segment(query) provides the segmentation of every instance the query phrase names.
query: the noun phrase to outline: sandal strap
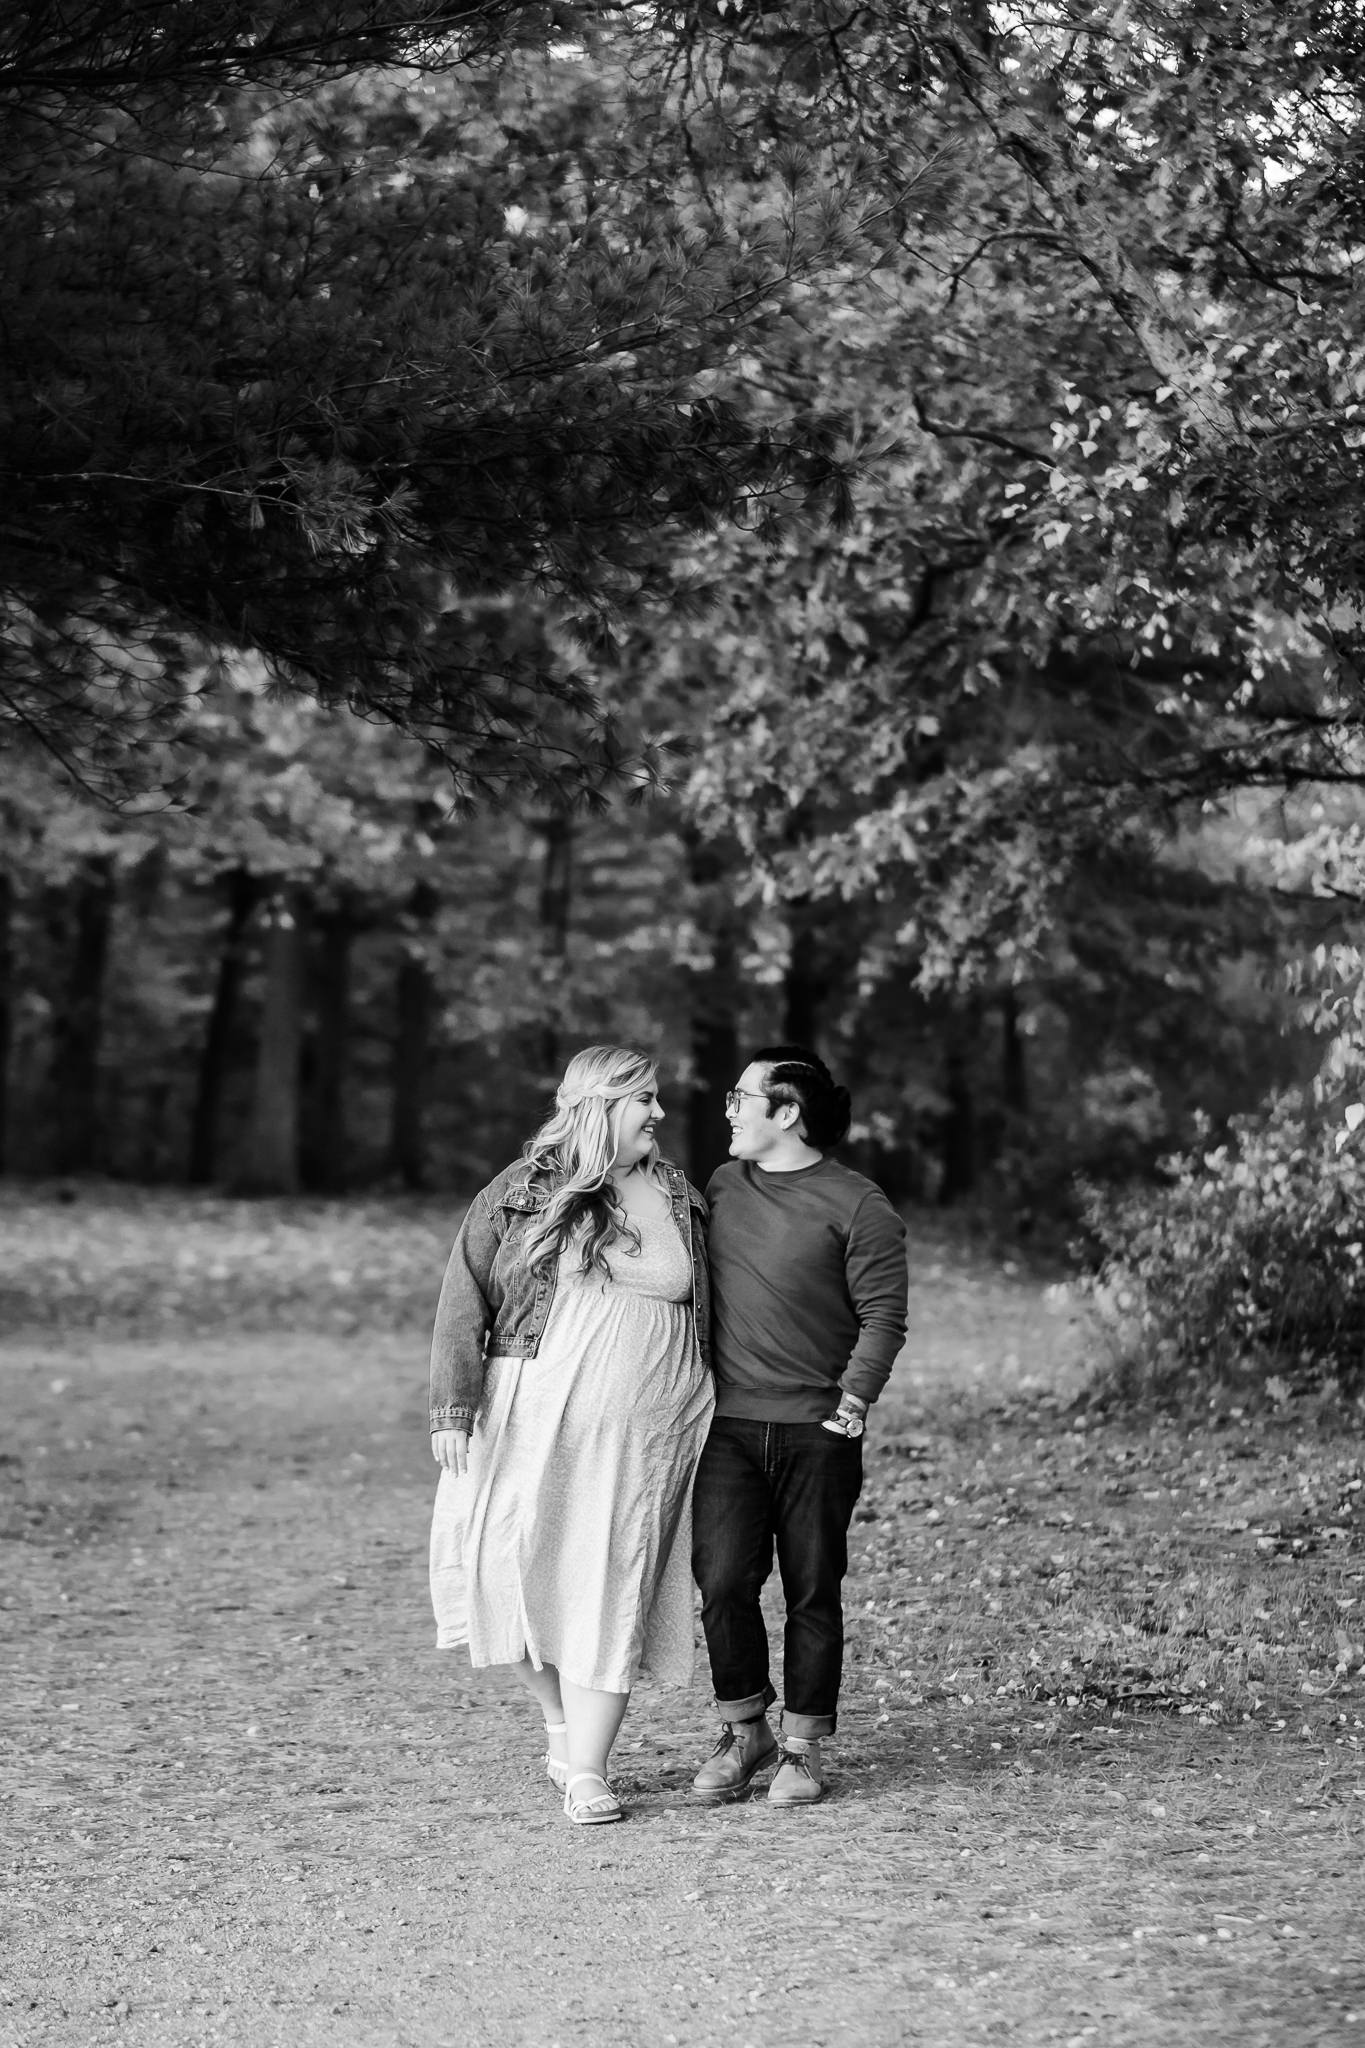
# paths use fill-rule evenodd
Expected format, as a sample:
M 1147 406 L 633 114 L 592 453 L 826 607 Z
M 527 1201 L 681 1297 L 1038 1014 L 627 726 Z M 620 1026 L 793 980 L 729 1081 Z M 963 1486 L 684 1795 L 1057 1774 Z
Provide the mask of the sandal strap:
M 604 1777 L 595 1771 L 573 1774 L 565 1784 L 565 1811 L 573 1819 L 615 1819 L 620 1817 L 622 1811 L 619 1800 Z M 605 1789 L 595 1796 L 585 1797 L 576 1796 L 573 1787 L 585 1782 L 601 1785 Z
M 614 1800 L 616 1796 L 612 1790 L 609 1783 L 603 1774 L 595 1772 L 580 1772 L 568 1778 L 565 1787 L 566 1791 L 572 1791 L 573 1786 L 580 1782 L 595 1782 L 604 1786 L 606 1795 Z M 593 1804 L 592 1800 L 578 1803 Z

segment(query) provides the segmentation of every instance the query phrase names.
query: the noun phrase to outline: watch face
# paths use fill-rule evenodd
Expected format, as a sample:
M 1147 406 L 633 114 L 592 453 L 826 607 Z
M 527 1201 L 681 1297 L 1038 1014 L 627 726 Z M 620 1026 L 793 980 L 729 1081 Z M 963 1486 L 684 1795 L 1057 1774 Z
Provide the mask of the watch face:
M 864 1432 L 864 1421 L 862 1417 L 848 1410 L 840 1409 L 823 1425 L 832 1431 L 850 1438 L 860 1437 Z

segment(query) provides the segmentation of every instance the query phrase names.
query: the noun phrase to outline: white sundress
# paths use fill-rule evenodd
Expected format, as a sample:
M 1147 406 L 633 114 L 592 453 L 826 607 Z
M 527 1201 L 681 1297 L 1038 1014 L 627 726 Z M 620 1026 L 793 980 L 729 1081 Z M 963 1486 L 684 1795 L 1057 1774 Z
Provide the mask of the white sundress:
M 441 1473 L 432 1524 L 430 1568 L 438 1647 L 467 1645 L 473 1666 L 521 1662 L 553 1665 L 573 1683 L 598 1690 L 628 1692 L 643 1673 L 670 1686 L 691 1682 L 694 1642 L 691 1555 L 691 1486 L 714 1404 L 711 1376 L 701 1362 L 693 1330 L 691 1257 L 668 1210 L 635 1222 L 641 1250 L 620 1239 L 607 1252 L 612 1278 L 581 1271 L 581 1252 L 572 1245 L 560 1259 L 551 1311 L 535 1358 L 496 1356 L 488 1361 L 482 1405 L 471 1434 L 467 1475 Z

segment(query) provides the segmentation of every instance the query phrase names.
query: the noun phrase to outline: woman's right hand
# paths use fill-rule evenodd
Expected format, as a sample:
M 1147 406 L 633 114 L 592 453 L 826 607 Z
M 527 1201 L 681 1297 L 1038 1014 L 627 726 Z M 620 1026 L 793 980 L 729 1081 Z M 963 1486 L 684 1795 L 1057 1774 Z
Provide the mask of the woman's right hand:
M 431 1441 L 434 1459 L 443 1469 L 463 1476 L 467 1470 L 469 1433 L 461 1427 L 432 1432 Z

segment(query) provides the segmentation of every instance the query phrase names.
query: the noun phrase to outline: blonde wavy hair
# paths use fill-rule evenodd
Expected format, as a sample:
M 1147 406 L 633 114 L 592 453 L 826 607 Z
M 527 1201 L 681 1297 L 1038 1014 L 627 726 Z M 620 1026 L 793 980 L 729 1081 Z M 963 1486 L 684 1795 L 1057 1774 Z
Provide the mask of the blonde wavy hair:
M 595 1267 L 610 1278 L 606 1250 L 623 1238 L 639 1251 L 638 1232 L 615 1221 L 610 1200 L 610 1177 L 617 1150 L 624 1103 L 643 1092 L 653 1092 L 657 1078 L 657 1063 L 635 1048 L 606 1045 L 586 1047 L 571 1059 L 555 1095 L 555 1111 L 526 1144 L 522 1153 L 537 1174 L 551 1182 L 547 1207 L 527 1230 L 525 1256 L 534 1271 L 549 1267 L 575 1237 L 581 1237 L 582 1270 L 586 1275 Z M 653 1145 L 642 1166 L 652 1178 L 658 1165 L 658 1147 Z

